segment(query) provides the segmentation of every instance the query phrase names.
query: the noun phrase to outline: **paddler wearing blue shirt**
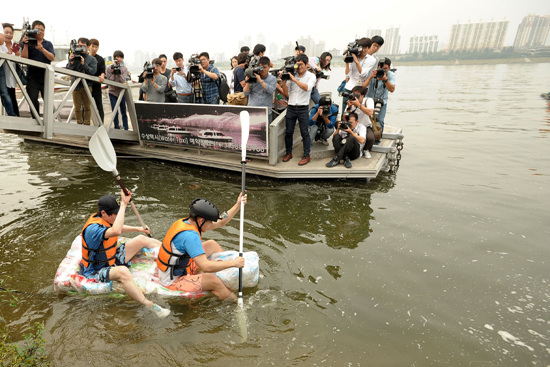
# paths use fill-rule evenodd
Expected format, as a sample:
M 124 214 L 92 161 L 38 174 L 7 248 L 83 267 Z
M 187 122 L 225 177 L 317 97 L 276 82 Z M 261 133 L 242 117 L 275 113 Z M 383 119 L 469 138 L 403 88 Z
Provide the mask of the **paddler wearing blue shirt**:
M 224 261 L 212 261 L 208 259 L 211 254 L 224 251 L 215 240 L 202 241 L 202 232 L 223 227 L 231 220 L 240 209 L 241 201 L 246 204 L 247 196 L 240 194 L 235 204 L 228 212 L 221 215 L 215 205 L 209 200 L 198 198 L 191 203 L 189 217 L 180 219 L 173 223 L 163 241 L 157 260 L 157 270 L 160 284 L 171 290 L 190 292 L 210 291 L 220 299 L 237 299 L 236 295 L 216 276 L 216 272 L 232 267 L 243 268 L 245 262 L 243 257 L 238 257 L 232 260 Z
M 127 196 L 121 191 L 121 202 L 113 195 L 105 195 L 98 200 L 98 212 L 91 215 L 82 230 L 82 257 L 81 272 L 87 279 L 95 279 L 99 282 L 120 281 L 125 292 L 131 297 L 151 310 L 159 317 L 166 317 L 170 311 L 159 306 L 146 298 L 134 281 L 129 270 L 131 260 L 137 252 L 144 247 L 149 248 L 160 247 L 161 243 L 155 239 L 140 235 L 117 247 L 118 236 L 123 233 L 136 231 L 150 234 L 149 228 L 124 226 L 125 212 L 132 195 L 129 191 Z

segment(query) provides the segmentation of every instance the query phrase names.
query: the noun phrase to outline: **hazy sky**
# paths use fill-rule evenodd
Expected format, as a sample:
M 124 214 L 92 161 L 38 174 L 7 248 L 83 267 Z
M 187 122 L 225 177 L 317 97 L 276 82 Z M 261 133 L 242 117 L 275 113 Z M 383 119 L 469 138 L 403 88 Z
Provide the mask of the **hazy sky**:
M 510 21 L 505 45 L 512 45 L 519 24 L 524 16 L 530 13 L 541 15 L 550 14 L 550 0 L 490 0 L 434 1 L 430 0 L 400 1 L 275 1 L 269 2 L 207 1 L 65 1 L 5 0 L 2 5 L 0 21 L 14 23 L 19 28 L 25 16 L 31 21 L 38 19 L 46 23 L 46 39 L 61 43 L 80 37 L 97 38 L 100 42 L 100 55 L 110 55 L 116 49 L 122 49 L 129 59 L 137 49 L 166 53 L 170 56 L 176 51 L 182 51 L 186 59 L 191 53 L 207 51 L 213 54 L 224 51 L 228 55 L 238 53 L 239 43 L 246 35 L 250 35 L 254 44 L 258 33 L 263 33 L 268 56 L 271 43 L 277 43 L 280 47 L 290 41 L 294 42 L 297 38 L 310 36 L 316 41 L 324 40 L 328 49 L 336 48 L 342 49 L 357 36 L 373 36 L 365 34 L 367 29 L 383 29 L 400 26 L 401 50 L 407 50 L 410 36 L 438 34 L 440 42 L 447 43 L 451 24 L 505 19 Z

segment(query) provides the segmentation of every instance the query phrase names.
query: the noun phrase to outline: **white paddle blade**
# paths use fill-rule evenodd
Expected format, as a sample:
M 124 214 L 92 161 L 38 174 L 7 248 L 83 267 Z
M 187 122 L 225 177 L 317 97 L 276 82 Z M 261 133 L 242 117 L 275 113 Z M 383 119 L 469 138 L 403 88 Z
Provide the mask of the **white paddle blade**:
M 93 157 L 96 162 L 102 169 L 106 171 L 111 172 L 116 176 L 118 176 L 118 173 L 116 169 L 116 153 L 106 130 L 104 126 L 101 126 L 94 134 L 91 138 L 89 142 L 89 149 Z
M 246 149 L 249 136 L 250 119 L 248 111 L 241 111 L 240 113 L 241 129 L 241 140 L 242 160 L 245 161 L 246 157 Z

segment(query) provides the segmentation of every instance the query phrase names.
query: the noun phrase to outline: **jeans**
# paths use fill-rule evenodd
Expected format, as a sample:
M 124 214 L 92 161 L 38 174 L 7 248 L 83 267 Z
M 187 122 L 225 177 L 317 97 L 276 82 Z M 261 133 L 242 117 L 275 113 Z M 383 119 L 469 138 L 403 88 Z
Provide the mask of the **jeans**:
M 358 159 L 361 153 L 360 150 L 360 144 L 353 135 L 348 135 L 346 138 L 346 142 L 342 143 L 343 138 L 340 134 L 336 134 L 333 138 L 333 145 L 335 149 L 336 155 L 339 159 L 339 160 L 343 160 L 345 157 L 349 157 L 350 160 Z
M 104 121 L 104 112 L 102 94 L 101 84 L 94 84 L 96 83 L 92 84 L 92 97 L 94 98 L 99 115 L 102 122 Z
M 311 143 L 312 145 L 315 140 L 315 138 L 319 129 L 318 124 L 313 124 L 315 125 L 310 126 L 309 134 L 310 136 Z M 334 128 L 332 128 L 326 127 L 324 131 L 321 135 L 321 138 L 326 141 L 330 138 L 330 137 L 334 132 Z
M 377 121 L 379 121 L 381 125 L 383 132 L 384 126 L 384 121 L 386 113 L 387 107 L 387 103 L 383 103 L 385 104 L 381 107 L 378 117 L 377 115 Z
M 193 96 L 192 94 L 188 96 L 180 95 L 178 93 L 177 98 L 178 103 L 193 103 Z
M 320 99 L 320 94 L 317 88 L 315 87 L 314 87 L 311 94 L 311 99 L 315 102 L 313 103 L 318 104 Z
M 120 110 L 122 117 L 123 126 L 124 130 L 128 130 L 128 119 L 126 111 L 126 107 L 125 96 L 123 96 L 121 100 L 120 106 Z M 114 111 L 115 106 L 118 99 L 118 96 L 112 95 L 114 94 L 109 93 L 109 97 L 112 109 L 115 114 L 114 120 L 114 124 L 116 129 L 120 129 L 118 114 L 118 111 Z
M 309 121 L 308 110 L 308 106 L 293 106 L 289 105 L 287 109 L 286 116 L 286 128 L 285 141 L 286 153 L 288 154 L 292 153 L 294 129 L 295 129 L 296 121 L 298 121 L 302 138 L 304 152 L 303 156 L 305 157 L 309 156 L 310 152 L 311 144 L 310 136 L 308 130 Z
M 85 89 L 86 88 L 81 88 L 77 90 L 74 90 L 72 94 L 73 98 L 73 104 L 78 125 L 79 124 L 90 125 L 91 117 L 90 101 Z M 84 114 L 82 114 L 82 105 L 84 109 Z M 91 87 L 88 87 L 90 91 L 91 91 Z
M 4 65 L 3 65 L 1 66 L 0 67 L 0 98 L 8 116 L 16 116 L 15 112 L 14 111 L 12 101 L 7 88 L 5 74 Z

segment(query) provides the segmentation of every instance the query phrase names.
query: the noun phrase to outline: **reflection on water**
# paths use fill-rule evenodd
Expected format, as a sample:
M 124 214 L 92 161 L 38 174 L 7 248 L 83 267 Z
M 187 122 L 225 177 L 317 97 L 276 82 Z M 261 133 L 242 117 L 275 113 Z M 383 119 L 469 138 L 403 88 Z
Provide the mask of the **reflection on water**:
M 405 148 L 398 175 L 385 174 L 368 184 L 363 181 L 290 180 L 280 181 L 247 176 L 249 201 L 245 213 L 244 249 L 258 251 L 261 261 L 259 286 L 245 291 L 245 311 L 248 321 L 248 341 L 241 344 L 235 304 L 221 302 L 211 297 L 193 301 L 153 298 L 174 311 L 168 318 L 160 321 L 128 298 L 55 295 L 52 284 L 54 272 L 101 194 L 120 191 L 110 174 L 101 170 L 85 151 L 25 143 L 12 135 L 0 135 L 0 275 L 11 274 L 10 287 L 23 291 L 18 308 L 0 308 L 16 338 L 24 333 L 32 320 L 46 322 L 47 351 L 55 366 L 142 364 L 175 366 L 188 365 L 366 365 L 381 366 L 500 365 L 546 365 L 549 359 L 548 345 L 548 238 L 550 148 L 548 144 L 549 110 L 539 94 L 550 83 L 550 64 L 533 64 L 531 80 L 518 80 L 519 65 L 489 65 L 475 67 L 487 83 L 471 79 L 471 66 L 398 67 L 397 91 L 390 98 L 388 118 L 406 131 Z M 134 203 L 155 237 L 161 238 L 175 219 L 186 216 L 189 202 L 196 197 L 210 198 L 223 210 L 233 205 L 241 188 L 240 174 L 150 160 L 119 157 L 118 169 L 127 187 L 135 194 Z M 238 249 L 239 237 L 238 218 L 224 228 L 204 234 L 206 239 L 216 239 L 225 249 Z M 335 89 L 344 71 L 335 69 L 325 88 Z M 134 214 L 128 210 L 127 223 L 138 224 Z

